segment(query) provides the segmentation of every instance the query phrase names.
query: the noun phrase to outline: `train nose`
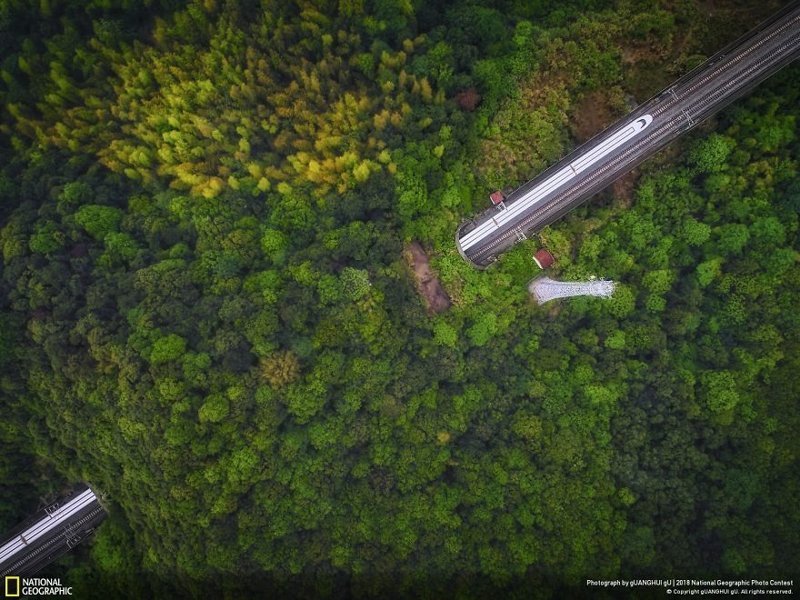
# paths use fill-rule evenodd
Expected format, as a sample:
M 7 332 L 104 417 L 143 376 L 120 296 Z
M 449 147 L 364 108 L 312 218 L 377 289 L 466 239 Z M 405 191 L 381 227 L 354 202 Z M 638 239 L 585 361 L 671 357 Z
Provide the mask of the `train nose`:
M 653 118 L 650 114 L 646 114 L 636 120 L 635 125 L 637 132 L 641 131 L 650 125 L 653 119 Z

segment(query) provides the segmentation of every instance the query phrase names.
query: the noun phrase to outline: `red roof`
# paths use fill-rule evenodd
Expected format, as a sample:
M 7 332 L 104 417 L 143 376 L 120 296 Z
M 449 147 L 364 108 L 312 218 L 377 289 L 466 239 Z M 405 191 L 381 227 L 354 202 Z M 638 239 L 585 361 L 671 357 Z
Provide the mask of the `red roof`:
M 552 266 L 555 260 L 552 254 L 548 250 L 541 248 L 533 255 L 533 259 L 536 264 L 542 269 L 546 269 Z
M 498 190 L 490 194 L 490 199 L 494 205 L 497 205 L 504 201 L 505 198 L 503 193 L 502 192 Z

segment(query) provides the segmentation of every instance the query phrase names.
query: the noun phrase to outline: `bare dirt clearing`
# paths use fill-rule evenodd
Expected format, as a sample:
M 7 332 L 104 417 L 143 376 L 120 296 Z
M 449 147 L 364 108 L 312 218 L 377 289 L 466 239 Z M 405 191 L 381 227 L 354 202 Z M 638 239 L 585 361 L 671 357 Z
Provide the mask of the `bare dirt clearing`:
M 591 93 L 584 97 L 573 110 L 570 125 L 571 132 L 578 143 L 583 143 L 606 128 L 618 118 L 613 109 L 606 90 L 600 90 Z
M 450 299 L 441 284 L 437 276 L 430 267 L 428 256 L 419 242 L 414 241 L 406 247 L 404 255 L 414 274 L 418 290 L 423 297 L 429 312 L 438 313 L 448 309 L 451 305 Z

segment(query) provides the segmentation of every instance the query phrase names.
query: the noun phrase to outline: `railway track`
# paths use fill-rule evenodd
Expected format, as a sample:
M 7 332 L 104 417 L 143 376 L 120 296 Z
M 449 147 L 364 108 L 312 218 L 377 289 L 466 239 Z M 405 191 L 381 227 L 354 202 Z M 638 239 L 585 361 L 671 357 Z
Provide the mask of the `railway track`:
M 479 268 L 489 265 L 504 251 L 557 220 L 678 137 L 723 108 L 800 55 L 800 1 L 787 7 L 680 79 L 532 180 L 511 193 L 500 206 L 491 208 L 461 226 L 456 233 L 456 245 L 463 257 Z
M 105 517 L 106 513 L 94 492 L 86 486 L 82 486 L 79 490 L 59 502 L 52 504 L 12 530 L 0 545 L 0 577 L 7 575 L 28 575 L 34 573 L 71 549 L 89 534 Z

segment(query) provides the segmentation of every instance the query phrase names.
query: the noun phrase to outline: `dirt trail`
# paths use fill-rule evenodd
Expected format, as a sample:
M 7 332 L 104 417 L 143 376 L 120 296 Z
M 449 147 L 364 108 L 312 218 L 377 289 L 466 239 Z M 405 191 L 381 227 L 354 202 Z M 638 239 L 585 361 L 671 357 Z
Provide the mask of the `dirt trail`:
M 406 247 L 404 254 L 415 276 L 418 290 L 425 300 L 429 313 L 439 313 L 448 309 L 451 305 L 450 298 L 444 290 L 438 278 L 431 268 L 427 255 L 419 242 L 415 241 Z

